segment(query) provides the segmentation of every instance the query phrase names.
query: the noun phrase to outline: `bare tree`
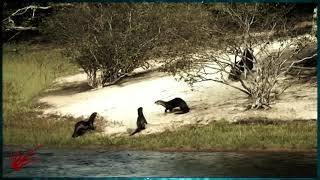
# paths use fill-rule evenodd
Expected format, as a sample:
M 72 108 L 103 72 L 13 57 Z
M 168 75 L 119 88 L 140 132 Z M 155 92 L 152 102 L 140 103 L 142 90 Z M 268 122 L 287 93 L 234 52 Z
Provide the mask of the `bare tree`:
M 288 20 L 286 15 L 295 5 L 243 4 L 220 4 L 217 6 L 209 7 L 213 13 L 211 21 L 206 27 L 203 27 L 203 32 L 210 32 L 213 38 L 211 40 L 217 43 L 208 44 L 207 49 L 200 50 L 196 53 L 191 53 L 183 52 L 177 57 L 164 59 L 164 70 L 179 76 L 187 82 L 191 84 L 203 81 L 215 81 L 235 88 L 248 95 L 252 100 L 251 108 L 259 108 L 270 107 L 270 103 L 290 86 L 285 77 L 286 73 L 297 63 L 307 60 L 308 57 L 298 60 L 293 60 L 293 57 L 306 47 L 312 38 L 309 36 L 303 36 L 299 37 L 292 31 L 294 23 L 292 23 Z M 254 68 L 246 78 L 238 77 L 240 85 L 236 84 L 229 80 L 229 76 L 236 77 L 242 74 L 239 65 L 239 60 L 247 58 L 243 56 L 248 49 L 252 49 L 254 57 Z
M 45 19 L 49 17 L 52 12 L 58 9 L 73 6 L 73 4 L 67 3 L 60 3 L 38 2 L 20 2 L 20 3 L 8 1 L 9 2 L 4 2 L 4 6 L 2 14 L 3 14 L 2 26 L 3 40 L 7 42 L 14 38 L 19 38 L 19 35 L 28 34 L 34 35 L 38 33 L 41 34 L 41 27 Z
M 135 68 L 148 66 L 147 57 L 149 52 L 155 45 L 155 41 L 159 35 L 156 19 L 151 20 L 153 15 L 149 5 L 141 4 L 132 4 L 128 3 L 114 4 L 103 4 L 99 3 L 95 4 L 81 3 L 74 7 L 60 11 L 54 16 L 48 20 L 48 29 L 55 33 L 56 37 L 61 41 L 67 45 L 66 51 L 80 66 L 88 74 L 88 83 L 93 87 L 110 85 L 116 83 L 122 78 L 129 75 Z
M 7 17 L 2 20 L 4 30 L 6 31 L 13 30 L 21 31 L 26 30 L 34 30 L 38 28 L 36 27 L 35 27 L 30 24 L 26 24 L 25 26 L 21 25 L 17 25 L 13 18 L 19 16 L 23 16 L 29 11 L 31 11 L 31 16 L 28 18 L 33 19 L 35 18 L 36 11 L 40 9 L 41 10 L 46 10 L 51 8 L 51 6 L 43 6 L 31 5 L 29 6 L 28 6 L 18 9 Z
M 88 75 L 89 85 L 96 87 L 101 85 L 106 86 L 116 83 L 123 78 L 131 74 L 134 69 L 141 67 L 149 67 L 148 59 L 165 56 L 170 57 L 176 56 L 176 54 L 165 53 L 169 49 L 182 49 L 193 42 L 205 43 L 205 38 L 195 40 L 190 38 L 198 33 L 196 27 L 200 27 L 205 16 L 204 11 L 198 11 L 202 5 L 190 4 L 153 4 L 149 3 L 137 4 L 124 3 L 106 4 L 93 4 L 81 3 L 74 7 L 63 10 L 48 19 L 47 27 L 47 31 L 55 34 L 55 39 L 66 44 L 66 49 L 69 56 L 73 58 Z

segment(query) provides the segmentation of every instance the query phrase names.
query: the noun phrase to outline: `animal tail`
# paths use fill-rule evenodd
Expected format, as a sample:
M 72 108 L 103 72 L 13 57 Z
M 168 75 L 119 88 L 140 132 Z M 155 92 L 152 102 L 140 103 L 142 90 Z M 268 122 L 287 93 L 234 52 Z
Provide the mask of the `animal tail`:
M 141 131 L 142 130 L 138 128 L 131 134 L 129 135 L 131 136 Z

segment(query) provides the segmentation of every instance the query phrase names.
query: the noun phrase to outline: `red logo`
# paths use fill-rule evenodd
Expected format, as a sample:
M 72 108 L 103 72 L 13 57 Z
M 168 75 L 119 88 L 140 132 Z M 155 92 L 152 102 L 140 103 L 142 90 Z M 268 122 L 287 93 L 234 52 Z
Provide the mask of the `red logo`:
M 42 147 L 43 146 L 39 145 L 34 148 L 35 149 L 30 149 L 30 150 L 24 153 L 18 152 L 14 154 L 14 155 L 10 157 L 11 163 L 11 168 L 16 171 L 18 171 L 25 166 L 31 162 L 36 160 L 35 155 L 34 157 L 34 152 L 38 149 Z

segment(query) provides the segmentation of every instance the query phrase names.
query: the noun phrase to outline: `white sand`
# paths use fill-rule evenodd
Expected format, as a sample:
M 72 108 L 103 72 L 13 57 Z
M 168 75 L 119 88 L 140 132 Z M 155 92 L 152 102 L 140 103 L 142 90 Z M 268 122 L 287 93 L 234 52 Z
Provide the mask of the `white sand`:
M 81 92 L 65 93 L 61 92 L 60 94 L 54 93 L 38 100 L 52 106 L 46 109 L 44 113 L 55 113 L 63 115 L 71 115 L 75 117 L 83 116 L 88 117 L 92 112 L 96 112 L 110 123 L 105 128 L 104 134 L 126 134 L 136 127 L 137 108 L 142 107 L 145 116 L 148 122 L 147 129 L 138 134 L 146 134 L 164 131 L 164 130 L 177 128 L 182 125 L 199 123 L 206 124 L 210 121 L 224 119 L 232 121 L 250 117 L 263 117 L 287 120 L 298 119 L 316 119 L 317 115 L 317 91 L 316 87 L 300 86 L 302 87 L 294 86 L 285 93 L 282 99 L 275 104 L 271 110 L 263 111 L 244 111 L 247 101 L 246 95 L 235 89 L 222 84 L 210 81 L 195 84 L 193 90 L 184 82 L 175 80 L 174 77 L 158 72 L 150 72 L 141 77 L 131 78 L 126 82 L 116 85 Z M 181 97 L 187 102 L 191 109 L 189 113 L 176 115 L 172 113 L 164 113 L 164 107 L 153 104 L 157 100 L 170 100 L 176 97 Z M 66 86 L 73 84 L 80 85 L 85 83 L 87 79 L 85 74 L 80 74 L 63 78 L 57 80 L 57 87 Z
M 105 134 L 127 133 L 128 129 L 134 129 L 136 121 L 138 107 L 144 107 L 143 111 L 148 123 L 147 129 L 140 134 L 159 132 L 172 128 L 176 128 L 182 125 L 189 124 L 201 123 L 205 124 L 213 120 L 219 120 L 223 118 L 233 121 L 249 117 L 264 117 L 281 119 L 285 120 L 300 119 L 316 119 L 316 87 L 303 87 L 299 89 L 293 87 L 291 91 L 284 95 L 285 99 L 276 103 L 271 110 L 263 111 L 244 111 L 245 103 L 247 100 L 244 94 L 230 87 L 214 82 L 208 82 L 196 84 L 193 92 L 186 83 L 176 81 L 173 77 L 165 76 L 161 73 L 150 73 L 141 81 L 137 82 L 133 79 L 126 83 L 88 91 L 65 95 L 51 95 L 40 99 L 40 102 L 48 103 L 51 107 L 45 110 L 45 113 L 57 113 L 63 115 L 71 115 L 76 117 L 83 116 L 87 117 L 93 112 L 97 112 L 108 121 L 115 122 L 114 124 L 110 123 L 105 128 Z M 180 97 L 186 100 L 191 109 L 189 113 L 176 115 L 171 113 L 164 114 L 164 107 L 153 104 L 157 99 L 168 100 L 176 97 Z M 74 78 L 77 82 L 81 76 L 85 82 L 86 78 L 82 75 L 67 77 L 69 80 Z M 303 98 L 297 99 L 293 99 L 294 92 L 298 94 Z

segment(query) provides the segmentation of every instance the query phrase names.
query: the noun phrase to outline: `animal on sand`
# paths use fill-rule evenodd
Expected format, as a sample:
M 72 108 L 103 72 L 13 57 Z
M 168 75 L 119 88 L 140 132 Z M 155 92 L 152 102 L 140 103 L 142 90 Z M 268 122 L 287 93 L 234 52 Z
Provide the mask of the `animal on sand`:
M 182 112 L 180 113 L 175 113 L 177 114 L 181 114 L 189 112 L 190 109 L 189 108 L 186 102 L 182 99 L 177 97 L 178 98 L 171 99 L 173 100 L 167 101 L 159 100 L 155 102 L 155 104 L 160 105 L 164 107 L 165 107 L 165 114 L 169 109 L 169 112 L 172 112 L 173 109 L 177 107 L 179 107 Z
M 143 114 L 143 109 L 144 108 L 140 107 L 138 109 L 138 116 L 136 124 L 137 125 L 137 129 L 132 133 L 129 135 L 131 136 L 145 129 L 145 124 L 146 126 L 147 122 Z
M 249 72 L 253 69 L 254 63 L 254 59 L 255 59 L 253 55 L 253 50 L 251 49 L 246 48 L 243 53 L 242 56 L 241 60 L 238 62 L 235 61 L 234 66 L 231 70 L 230 73 L 231 73 L 229 77 L 230 79 L 234 80 L 238 80 L 241 74 L 244 73 L 245 79 L 246 77 L 248 72 Z
M 95 130 L 94 123 L 94 121 L 97 115 L 97 112 L 93 112 L 87 121 L 80 121 L 75 124 L 74 132 L 72 136 L 74 138 L 82 135 L 88 131 L 89 130 Z

